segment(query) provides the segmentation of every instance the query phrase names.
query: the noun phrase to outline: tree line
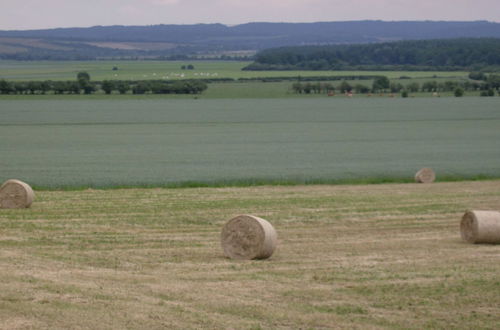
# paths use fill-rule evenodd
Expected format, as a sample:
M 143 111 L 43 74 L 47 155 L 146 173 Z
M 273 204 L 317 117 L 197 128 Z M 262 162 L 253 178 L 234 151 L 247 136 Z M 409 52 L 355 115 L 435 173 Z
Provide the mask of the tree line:
M 500 68 L 500 39 L 494 38 L 462 38 L 458 39 L 401 41 L 384 43 L 347 45 L 311 46 L 283 47 L 264 50 L 255 55 L 255 62 L 244 68 L 244 70 L 335 70 L 358 69 L 372 69 L 384 70 L 396 68 L 406 70 L 462 70 L 466 68 L 472 70 L 489 67 Z
M 147 93 L 158 94 L 198 94 L 207 89 L 207 85 L 204 81 L 198 80 L 187 80 L 165 81 L 158 80 L 136 81 L 123 81 L 107 80 L 94 82 L 90 80 L 90 76 L 85 72 L 79 72 L 75 81 L 18 81 L 12 82 L 4 80 L 0 80 L 0 94 L 45 94 L 49 93 L 58 94 L 92 94 L 100 91 L 106 94 L 110 94 L 114 92 L 121 94 L 125 94 L 130 92 L 134 94 L 143 94 Z
M 345 80 L 337 85 L 327 82 L 295 82 L 291 88 L 294 93 L 301 94 L 309 94 L 332 93 L 338 92 L 343 93 L 358 93 L 362 94 L 384 92 L 396 93 L 405 92 L 454 92 L 458 89 L 465 91 L 480 91 L 480 96 L 494 96 L 495 92 L 500 94 L 500 75 L 494 75 L 492 74 L 487 76 L 483 75 L 484 79 L 478 80 L 453 81 L 451 80 L 442 82 L 432 81 L 428 81 L 421 84 L 417 82 L 410 82 L 404 85 L 400 82 L 390 81 L 387 77 L 383 76 L 376 77 L 373 81 L 371 85 L 360 83 L 351 83 Z M 471 73 L 471 77 L 477 73 Z

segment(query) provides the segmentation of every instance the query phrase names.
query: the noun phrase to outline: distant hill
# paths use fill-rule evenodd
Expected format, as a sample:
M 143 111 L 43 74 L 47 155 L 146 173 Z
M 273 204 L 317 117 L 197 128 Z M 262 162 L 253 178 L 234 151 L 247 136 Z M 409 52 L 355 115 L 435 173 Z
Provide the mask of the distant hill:
M 275 47 L 303 45 L 356 44 L 404 40 L 492 37 L 500 39 L 500 24 L 484 21 L 465 22 L 413 21 L 386 22 L 381 21 L 350 21 L 344 22 L 292 23 L 251 23 L 233 26 L 218 24 L 132 26 L 98 26 L 87 28 L 64 28 L 41 30 L 13 31 L 0 31 L 0 59 L 61 59 L 132 58 L 136 57 L 155 58 L 169 56 L 201 55 L 222 56 L 245 56 L 259 50 Z
M 458 38 L 455 39 L 399 41 L 387 43 L 344 45 L 283 47 L 263 50 L 255 56 L 255 62 L 243 70 L 351 70 L 355 69 L 370 70 L 398 69 L 405 70 L 475 70 L 487 68 L 500 68 L 500 38 Z

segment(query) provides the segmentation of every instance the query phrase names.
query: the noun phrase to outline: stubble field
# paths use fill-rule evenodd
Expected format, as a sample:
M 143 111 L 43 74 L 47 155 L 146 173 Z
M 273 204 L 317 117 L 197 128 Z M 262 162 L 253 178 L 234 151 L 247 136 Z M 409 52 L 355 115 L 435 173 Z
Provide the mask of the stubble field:
M 250 329 L 282 328 L 419 329 L 426 328 L 495 329 L 500 323 L 500 282 L 498 278 L 500 251 L 499 245 L 470 245 L 461 241 L 459 231 L 460 217 L 466 209 L 500 209 L 500 181 L 412 184 L 222 188 L 93 190 L 64 192 L 58 191 L 37 192 L 37 200 L 30 210 L 0 210 L 0 329 L 100 329 L 227 328 Z M 232 261 L 224 257 L 219 242 L 219 231 L 228 219 L 240 213 L 254 214 L 269 220 L 278 231 L 279 245 L 271 259 L 264 261 Z

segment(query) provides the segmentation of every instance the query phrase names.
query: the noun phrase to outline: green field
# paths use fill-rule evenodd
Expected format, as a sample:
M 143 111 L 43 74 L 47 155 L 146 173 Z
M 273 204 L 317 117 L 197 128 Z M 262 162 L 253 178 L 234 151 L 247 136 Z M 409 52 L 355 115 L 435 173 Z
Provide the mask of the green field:
M 466 209 L 500 209 L 500 181 L 438 183 L 429 185 L 413 184 L 227 188 L 98 190 L 37 192 L 36 201 L 29 210 L 0 210 L 0 329 L 401 329 L 496 329 L 500 323 L 500 245 L 474 245 L 461 242 L 459 230 L 460 217 Z M 255 214 L 271 222 L 278 232 L 278 246 L 271 259 L 262 261 L 235 261 L 224 258 L 219 241 L 221 228 L 227 220 L 240 213 Z
M 251 62 L 223 61 L 94 61 L 67 62 L 35 61 L 31 62 L 5 61 L 0 61 L 0 79 L 13 80 L 74 80 L 78 72 L 87 71 L 93 80 L 99 81 L 108 79 L 129 80 L 174 79 L 219 78 L 229 78 L 236 79 L 240 78 L 271 77 L 343 76 L 362 75 L 385 75 L 391 78 L 398 78 L 404 76 L 415 78 L 431 78 L 435 76 L 449 79 L 466 77 L 469 72 L 414 72 L 392 71 L 242 71 L 240 70 Z M 196 70 L 181 70 L 181 65 L 193 64 Z M 118 66 L 118 71 L 112 71 L 113 66 Z
M 498 98 L 364 98 L 206 99 L 132 98 L 93 99 L 79 98 L 0 100 L 0 181 L 16 177 L 39 187 L 70 187 L 159 186 L 197 184 L 228 184 L 326 182 L 382 182 L 386 180 L 410 180 L 419 167 L 430 166 L 437 171 L 439 179 L 489 177 L 500 177 L 500 110 Z

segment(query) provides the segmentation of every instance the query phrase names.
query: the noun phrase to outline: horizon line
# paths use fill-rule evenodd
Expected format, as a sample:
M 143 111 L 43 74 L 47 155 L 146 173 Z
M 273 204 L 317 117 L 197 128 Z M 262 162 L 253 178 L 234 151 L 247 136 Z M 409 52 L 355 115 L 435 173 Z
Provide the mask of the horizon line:
M 222 25 L 228 27 L 232 27 L 250 24 L 306 24 L 329 23 L 342 23 L 365 22 L 374 22 L 395 23 L 410 22 L 414 23 L 418 22 L 425 23 L 423 22 L 444 23 L 476 23 L 480 22 L 496 24 L 500 24 L 500 21 L 492 21 L 483 19 L 471 20 L 392 20 L 362 19 L 357 20 L 349 20 L 327 21 L 294 22 L 292 21 L 251 21 L 235 24 L 230 24 L 218 22 L 206 23 L 201 22 L 188 24 L 175 24 L 161 23 L 138 25 L 125 25 L 121 24 L 101 25 L 79 26 L 65 26 L 53 27 L 37 28 L 15 29 L 0 29 L 1 32 L 33 31 L 44 30 L 73 29 L 85 29 L 103 27 L 143 27 L 166 26 L 183 26 L 206 25 Z

